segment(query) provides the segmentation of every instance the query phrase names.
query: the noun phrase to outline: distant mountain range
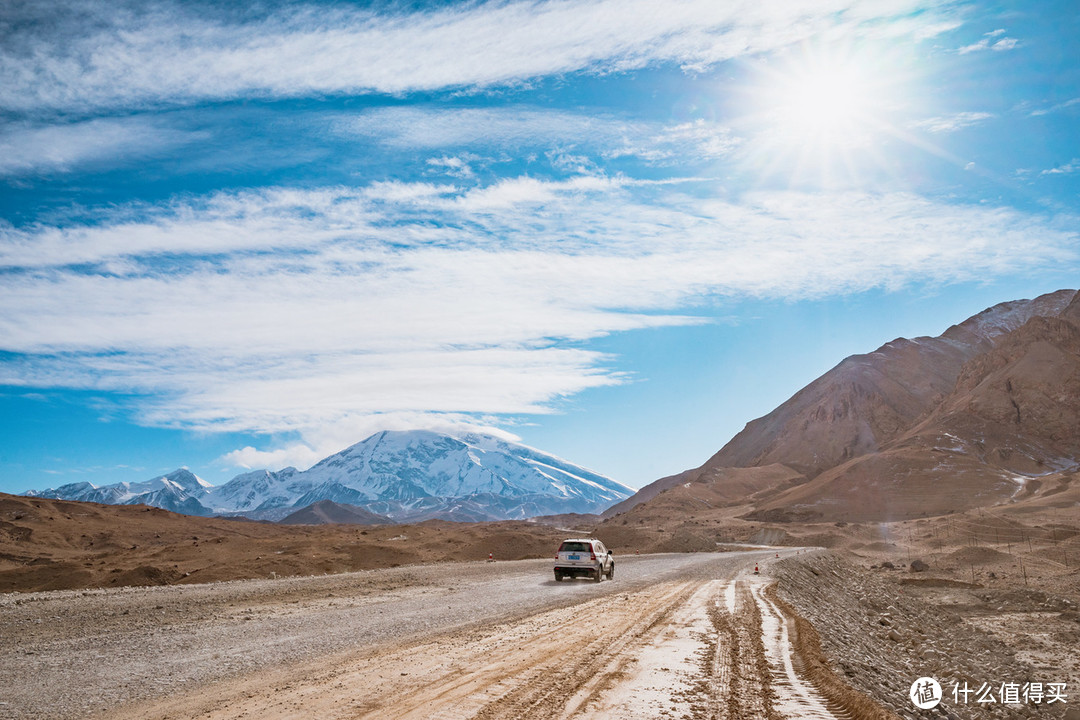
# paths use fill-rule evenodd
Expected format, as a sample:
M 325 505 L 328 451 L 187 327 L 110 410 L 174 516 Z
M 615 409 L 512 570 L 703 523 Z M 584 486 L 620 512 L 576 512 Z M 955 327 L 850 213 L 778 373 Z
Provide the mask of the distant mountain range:
M 682 486 L 707 485 L 710 500 L 750 505 L 749 518 L 763 520 L 892 520 L 932 515 L 1019 500 L 1041 489 L 1045 480 L 1080 467 L 1080 293 L 1063 289 L 1034 299 L 1002 303 L 950 328 L 940 336 L 893 340 L 871 353 L 848 357 L 767 415 L 753 421 L 702 466 L 655 482 L 603 513 L 608 518 L 644 503 L 664 504 L 664 491 L 676 492 Z
M 170 474 L 142 482 L 133 483 L 123 482 L 98 487 L 88 482 L 71 483 L 54 489 L 26 491 L 25 496 L 92 502 L 117 505 L 149 505 L 191 515 L 212 515 L 210 511 L 196 499 L 204 496 L 213 489 L 212 485 L 185 469 L 178 469 Z
M 325 459 L 304 472 L 290 467 L 279 471 L 260 470 L 239 475 L 223 485 L 213 486 L 184 469 L 141 483 L 120 483 L 100 487 L 84 482 L 24 494 L 32 496 L 113 504 L 146 504 L 190 515 L 241 515 L 255 519 L 281 520 L 289 516 L 289 522 L 410 522 L 436 518 L 461 521 L 507 520 L 562 513 L 597 513 L 633 494 L 634 490 L 608 478 L 538 450 L 483 434 L 469 434 L 458 437 L 426 431 L 382 432 Z M 316 505 L 308 514 L 297 512 Z

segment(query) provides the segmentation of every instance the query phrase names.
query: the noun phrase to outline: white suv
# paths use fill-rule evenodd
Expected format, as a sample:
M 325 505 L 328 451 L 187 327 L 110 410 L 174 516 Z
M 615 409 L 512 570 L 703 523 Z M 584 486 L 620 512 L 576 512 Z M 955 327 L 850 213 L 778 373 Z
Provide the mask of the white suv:
M 602 542 L 595 539 L 565 539 L 560 546 L 555 559 L 554 572 L 555 580 L 560 581 L 565 577 L 591 577 L 596 582 L 600 582 L 605 574 L 610 581 L 614 576 L 615 564 L 611 551 L 606 549 Z

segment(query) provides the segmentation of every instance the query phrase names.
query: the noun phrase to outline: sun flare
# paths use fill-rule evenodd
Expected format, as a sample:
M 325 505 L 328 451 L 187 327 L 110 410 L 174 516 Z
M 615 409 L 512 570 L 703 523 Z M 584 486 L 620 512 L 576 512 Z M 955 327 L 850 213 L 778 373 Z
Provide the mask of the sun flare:
M 864 106 L 865 88 L 861 78 L 850 68 L 835 68 L 808 76 L 792 78 L 791 86 L 785 92 L 788 98 L 785 121 L 795 129 L 802 129 L 814 132 L 848 128 L 867 115 L 870 108 Z
M 804 58 L 804 62 L 787 67 L 770 79 L 765 91 L 766 109 L 773 130 L 786 139 L 799 143 L 807 143 L 848 145 L 861 140 L 861 136 L 872 129 L 876 101 L 874 84 L 863 69 L 850 59 L 825 56 Z
M 758 66 L 748 80 L 746 99 L 750 101 L 741 125 L 751 138 L 744 161 L 761 180 L 777 175 L 786 176 L 791 184 L 812 183 L 831 186 L 859 184 L 865 176 L 862 170 L 885 165 L 883 148 L 896 133 L 889 118 L 903 102 L 901 86 L 905 84 L 896 59 L 864 47 L 814 47 L 803 45 Z

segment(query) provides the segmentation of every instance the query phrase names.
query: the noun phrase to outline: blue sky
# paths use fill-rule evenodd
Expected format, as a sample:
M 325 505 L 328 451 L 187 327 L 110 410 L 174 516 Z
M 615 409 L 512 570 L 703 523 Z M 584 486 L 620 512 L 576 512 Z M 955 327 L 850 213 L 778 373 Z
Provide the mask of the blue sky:
M 933 335 L 994 303 L 1080 285 L 1077 197 L 1080 174 L 1080 18 L 1071 2 L 924 2 L 919 0 L 609 1 L 430 3 L 207 3 L 86 1 L 4 3 L 0 19 L 0 491 L 15 492 L 79 481 L 141 480 L 185 465 L 215 484 L 249 468 L 305 467 L 381 429 L 489 428 L 636 486 L 699 464 L 743 427 L 847 356 L 902 336 Z

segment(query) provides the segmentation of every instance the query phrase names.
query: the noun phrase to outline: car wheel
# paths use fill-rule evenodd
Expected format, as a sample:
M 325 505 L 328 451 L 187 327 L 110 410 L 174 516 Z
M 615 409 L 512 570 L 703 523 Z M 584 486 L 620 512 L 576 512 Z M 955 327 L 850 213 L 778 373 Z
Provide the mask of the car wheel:
M 603 573 L 602 566 L 598 566 L 595 571 L 594 580 L 598 583 L 602 581 Z
M 556 582 L 561 582 L 564 576 L 560 573 L 555 573 L 554 577 Z
M 607 576 L 609 580 L 613 580 L 614 576 L 615 567 L 614 563 L 612 563 L 609 568 L 607 575 Z

